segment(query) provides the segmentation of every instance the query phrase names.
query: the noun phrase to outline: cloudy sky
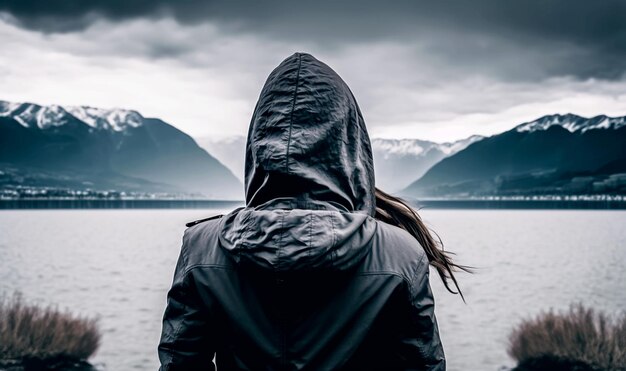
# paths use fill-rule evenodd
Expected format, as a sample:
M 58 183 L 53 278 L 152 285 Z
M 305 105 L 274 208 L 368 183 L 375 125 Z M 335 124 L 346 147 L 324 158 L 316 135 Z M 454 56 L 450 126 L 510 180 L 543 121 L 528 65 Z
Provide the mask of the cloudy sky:
M 626 116 L 626 1 L 541 0 L 357 1 L 266 1 L 120 0 L 64 1 L 0 0 L 0 83 L 2 100 L 51 104 L 130 108 L 165 120 L 196 137 L 245 135 L 256 99 L 268 74 L 279 62 L 296 51 L 307 51 L 331 66 L 347 81 L 358 101 L 373 137 L 418 138 L 439 141 L 457 140 L 473 134 L 491 135 L 546 114 L 570 112 L 586 116 L 601 114 Z

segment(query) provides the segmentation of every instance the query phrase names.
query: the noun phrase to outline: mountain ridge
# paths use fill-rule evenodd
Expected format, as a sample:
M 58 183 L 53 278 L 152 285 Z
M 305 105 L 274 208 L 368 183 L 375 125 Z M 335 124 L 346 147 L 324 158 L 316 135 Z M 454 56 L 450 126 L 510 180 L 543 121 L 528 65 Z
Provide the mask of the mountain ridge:
M 470 137 L 450 142 L 439 143 L 420 139 L 394 139 L 372 138 L 372 146 L 377 186 L 389 192 L 395 192 L 404 188 L 427 172 L 431 167 L 443 159 L 484 138 L 478 134 Z
M 443 158 L 457 152 L 470 144 L 483 138 L 479 135 L 474 135 L 467 138 L 449 142 L 440 143 L 418 139 L 393 139 L 371 138 L 374 159 L 377 185 L 381 188 L 392 192 L 400 190 L 419 177 L 434 164 Z M 198 144 L 213 154 L 242 180 L 244 173 L 245 152 L 246 138 L 242 136 L 230 136 L 216 139 L 201 137 L 197 138 Z
M 403 195 L 415 197 L 438 197 L 488 195 L 516 195 L 553 193 L 557 194 L 570 193 L 626 192 L 618 175 L 626 171 L 626 117 L 610 117 L 601 115 L 590 118 L 574 115 L 556 115 L 544 115 L 535 120 L 518 125 L 502 133 L 493 135 L 473 144 L 436 164 L 420 178 L 402 191 Z M 607 188 L 604 183 L 609 177 L 611 186 Z
M 120 179 L 141 179 L 143 184 L 152 184 L 159 190 L 168 189 L 174 192 L 201 194 L 211 198 L 242 199 L 243 187 L 230 170 L 198 145 L 192 137 L 160 119 L 144 117 L 138 111 L 119 109 L 104 109 L 87 106 L 75 106 L 65 107 L 57 105 L 44 106 L 31 103 L 16 103 L 0 101 L 0 155 L 0 163 L 8 166 L 41 169 L 42 173 L 55 171 L 60 179 L 71 173 L 79 174 L 95 187 L 108 182 L 100 174 L 118 174 Z M 117 184 L 120 189 L 137 188 L 124 182 Z M 3 181 L 5 187 L 12 182 L 18 187 L 17 179 Z
M 610 117 L 606 115 L 597 115 L 589 118 L 570 113 L 562 114 L 545 115 L 534 121 L 523 123 L 513 128 L 519 132 L 526 131 L 546 130 L 550 127 L 555 125 L 560 126 L 571 132 L 579 132 L 583 133 L 588 130 L 599 129 L 618 129 L 626 124 L 626 116 L 618 117 Z

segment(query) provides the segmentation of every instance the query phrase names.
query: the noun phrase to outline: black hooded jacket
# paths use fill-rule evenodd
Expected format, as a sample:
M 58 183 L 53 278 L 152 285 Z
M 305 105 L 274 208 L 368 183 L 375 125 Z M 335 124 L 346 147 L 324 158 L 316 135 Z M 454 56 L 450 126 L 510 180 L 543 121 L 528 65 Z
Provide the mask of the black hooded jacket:
M 309 54 L 296 53 L 285 60 L 271 73 L 262 91 L 251 121 L 246 152 L 246 205 L 223 217 L 199 223 L 186 230 L 164 316 L 162 334 L 158 350 L 162 370 L 214 370 L 214 356 L 218 370 L 445 370 L 445 361 L 434 312 L 434 303 L 429 283 L 428 259 L 418 241 L 402 229 L 375 220 L 374 172 L 371 147 L 364 121 L 355 99 L 345 83 L 332 69 Z

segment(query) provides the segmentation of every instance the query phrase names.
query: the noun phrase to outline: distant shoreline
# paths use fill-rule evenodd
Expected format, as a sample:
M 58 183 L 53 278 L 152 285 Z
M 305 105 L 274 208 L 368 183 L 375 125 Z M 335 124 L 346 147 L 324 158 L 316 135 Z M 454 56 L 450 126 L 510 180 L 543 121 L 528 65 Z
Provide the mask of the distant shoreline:
M 429 209 L 535 209 L 539 210 L 560 209 L 585 210 L 626 210 L 626 201 L 604 200 L 473 200 L 429 200 L 413 202 L 418 208 Z
M 193 199 L 189 200 L 181 199 L 20 199 L 6 200 L 0 200 L 0 210 L 35 209 L 205 209 L 232 208 L 245 205 L 243 201 L 221 200 L 199 200 Z
M 228 209 L 245 205 L 243 201 L 183 199 L 1 199 L 0 204 L 0 210 L 47 209 L 58 209 L 62 210 L 73 209 L 221 209 Z M 437 199 L 435 200 L 413 200 L 411 204 L 424 209 L 566 209 L 589 210 L 626 210 L 626 201 L 622 200 L 505 200 L 473 199 Z

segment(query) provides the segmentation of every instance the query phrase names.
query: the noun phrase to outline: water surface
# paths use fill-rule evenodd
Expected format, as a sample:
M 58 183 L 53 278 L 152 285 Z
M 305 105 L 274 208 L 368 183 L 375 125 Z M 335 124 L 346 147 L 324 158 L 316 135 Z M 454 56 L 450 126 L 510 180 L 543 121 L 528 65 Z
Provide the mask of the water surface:
M 431 272 L 431 281 L 435 296 L 437 314 L 449 370 L 497 370 L 504 366 L 514 366 L 506 353 L 506 340 L 511 327 L 520 320 L 547 308 L 566 309 L 571 302 L 580 301 L 595 308 L 613 312 L 626 308 L 626 227 L 626 211 L 611 210 L 424 210 L 420 211 L 424 219 L 443 239 L 447 250 L 455 251 L 458 262 L 479 267 L 475 275 L 462 274 L 458 276 L 468 304 L 457 296 L 446 293 L 435 272 Z M 56 303 L 77 313 L 99 316 L 104 335 L 101 348 L 92 361 L 102 370 L 155 370 L 158 366 L 156 352 L 165 300 L 180 247 L 185 222 L 229 210 L 170 210 L 0 210 L 0 292 L 22 291 L 25 297 L 45 303 Z

